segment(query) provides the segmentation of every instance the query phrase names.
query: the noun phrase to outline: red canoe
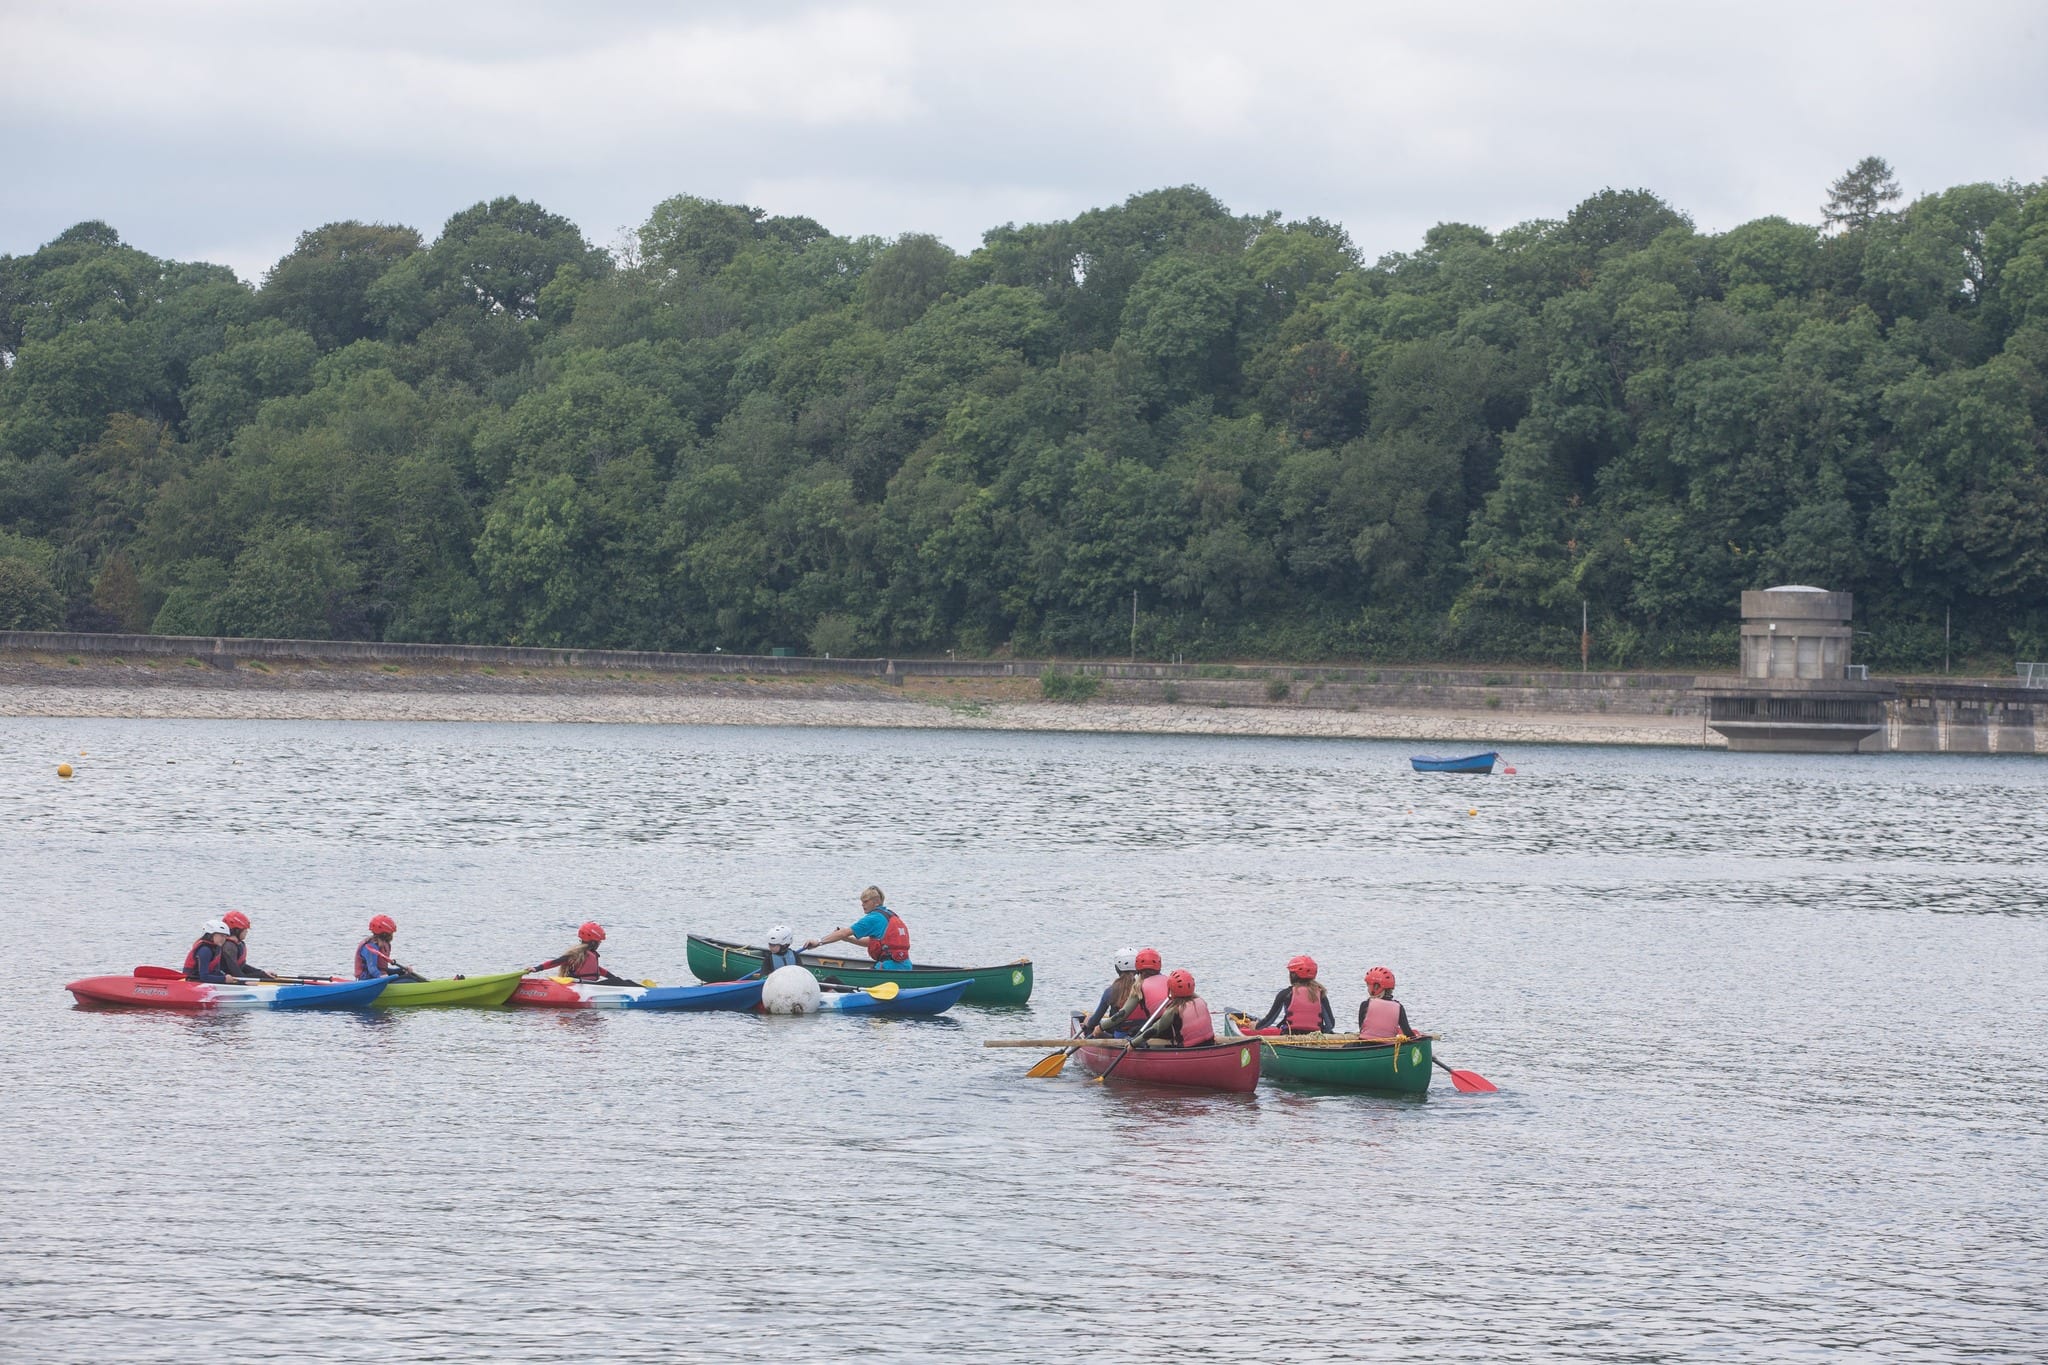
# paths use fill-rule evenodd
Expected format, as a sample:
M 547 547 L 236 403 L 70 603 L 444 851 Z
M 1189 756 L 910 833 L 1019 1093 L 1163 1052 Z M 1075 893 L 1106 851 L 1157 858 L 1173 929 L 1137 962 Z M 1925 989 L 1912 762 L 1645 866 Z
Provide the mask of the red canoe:
M 1109 1079 L 1249 1093 L 1256 1088 L 1260 1071 L 1261 1046 L 1229 1038 L 1205 1046 L 1185 1048 L 1139 1048 L 1118 1066 Z M 1101 1076 L 1125 1054 L 1119 1048 L 1082 1047 L 1078 1055 L 1089 1071 Z

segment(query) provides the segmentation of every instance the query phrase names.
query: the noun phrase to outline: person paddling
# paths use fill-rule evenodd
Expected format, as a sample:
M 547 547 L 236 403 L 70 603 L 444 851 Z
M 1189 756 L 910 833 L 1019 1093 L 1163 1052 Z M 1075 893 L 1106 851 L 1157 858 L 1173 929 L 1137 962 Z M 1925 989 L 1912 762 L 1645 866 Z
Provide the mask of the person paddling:
M 221 920 L 211 920 L 203 925 L 201 934 L 188 950 L 182 969 L 184 978 L 190 981 L 214 983 L 225 983 L 229 980 L 224 965 L 222 946 L 230 936 L 230 927 Z
M 1262 1031 L 1281 1021 L 1286 1034 L 1329 1033 L 1335 1030 L 1335 1014 L 1327 992 L 1317 978 L 1318 968 L 1314 958 L 1299 954 L 1288 962 L 1289 984 L 1278 992 L 1268 1010 L 1254 1027 Z
M 1368 989 L 1367 999 L 1360 1005 L 1358 1032 L 1362 1038 L 1406 1038 L 1420 1036 L 1410 1023 L 1404 1007 L 1391 996 L 1395 985 L 1395 974 L 1386 966 L 1376 966 L 1367 972 L 1364 979 Z
M 1138 950 L 1126 948 L 1119 951 L 1114 958 L 1115 978 L 1103 991 L 1094 1010 L 1079 1026 L 1079 1036 L 1098 1036 L 1107 1020 L 1121 1016 L 1126 1006 L 1136 999 L 1142 1003 L 1142 982 L 1137 969 Z
M 1193 975 L 1184 969 L 1177 969 L 1166 977 L 1168 1001 L 1146 1026 L 1140 1046 L 1195 1047 L 1213 1042 L 1216 1037 L 1210 1010 L 1205 1001 L 1196 994 Z
M 776 925 L 768 931 L 767 946 L 762 967 L 740 979 L 749 980 L 766 976 L 785 966 L 802 966 L 799 952 L 793 949 L 793 932 L 787 925 Z
M 392 941 L 398 926 L 390 916 L 379 913 L 369 921 L 370 936 L 359 943 L 354 956 L 354 974 L 356 979 L 388 978 L 404 981 L 422 981 L 426 978 L 406 967 L 396 963 L 391 955 Z
M 878 887 L 868 886 L 859 898 L 864 913 L 849 926 L 838 928 L 819 939 L 807 941 L 802 950 L 807 951 L 835 942 L 851 941 L 866 949 L 877 970 L 912 970 L 909 931 L 904 921 L 886 906 L 883 893 Z
M 1165 1004 L 1168 996 L 1168 981 L 1162 974 L 1162 958 L 1157 948 L 1144 948 L 1134 954 L 1132 959 L 1138 988 L 1127 996 L 1124 1003 L 1108 1017 L 1103 1026 L 1109 1033 L 1123 1035 L 1134 1032 Z
M 559 956 L 537 965 L 533 970 L 539 973 L 553 968 L 582 984 L 601 984 L 637 987 L 640 983 L 613 974 L 601 964 L 598 945 L 606 939 L 606 930 L 594 921 L 579 926 L 577 945 Z
M 231 910 L 221 919 L 230 931 L 230 935 L 221 945 L 222 967 L 230 977 L 249 978 L 266 981 L 277 981 L 283 979 L 266 970 L 252 965 L 248 962 L 246 936 L 252 922 L 246 914 L 238 910 Z

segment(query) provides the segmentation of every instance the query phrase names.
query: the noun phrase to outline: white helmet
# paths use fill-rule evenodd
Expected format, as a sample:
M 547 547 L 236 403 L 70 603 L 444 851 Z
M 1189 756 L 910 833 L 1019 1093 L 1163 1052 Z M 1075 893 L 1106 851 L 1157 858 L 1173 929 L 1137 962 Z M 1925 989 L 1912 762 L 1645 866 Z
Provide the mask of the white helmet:
M 787 925 L 777 925 L 770 929 L 767 936 L 767 943 L 770 948 L 788 948 L 793 941 L 793 932 Z
M 1136 971 L 1136 960 L 1137 952 L 1135 948 L 1126 947 L 1118 950 L 1114 958 L 1115 970 L 1120 973 Z
M 229 926 L 219 919 L 206 921 L 201 932 L 205 935 L 228 934 L 232 932 Z

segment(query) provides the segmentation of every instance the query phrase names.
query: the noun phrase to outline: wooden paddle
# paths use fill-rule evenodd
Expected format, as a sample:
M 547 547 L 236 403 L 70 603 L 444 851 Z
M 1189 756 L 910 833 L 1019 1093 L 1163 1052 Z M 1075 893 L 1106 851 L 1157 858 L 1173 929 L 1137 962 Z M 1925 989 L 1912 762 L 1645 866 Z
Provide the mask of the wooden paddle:
M 1497 1087 L 1487 1079 L 1472 1071 L 1455 1069 L 1432 1055 L 1432 1062 L 1450 1075 L 1455 1089 L 1462 1093 L 1497 1093 Z

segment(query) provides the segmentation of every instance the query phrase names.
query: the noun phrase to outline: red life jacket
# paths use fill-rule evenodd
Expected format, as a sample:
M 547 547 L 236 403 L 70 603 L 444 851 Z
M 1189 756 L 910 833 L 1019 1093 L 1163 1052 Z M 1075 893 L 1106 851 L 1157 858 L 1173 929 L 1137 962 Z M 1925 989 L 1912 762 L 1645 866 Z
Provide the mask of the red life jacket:
M 1389 1038 L 1401 1036 L 1400 1025 L 1402 1009 L 1398 1002 L 1390 998 L 1381 997 L 1368 1000 L 1364 1007 L 1360 1027 L 1360 1036 L 1368 1038 Z
M 1178 1018 L 1180 1046 L 1197 1046 L 1213 1042 L 1216 1036 L 1210 1012 L 1206 1002 L 1198 997 L 1189 997 L 1182 1004 Z
M 361 942 L 356 949 L 353 961 L 355 979 L 371 979 L 373 975 L 381 977 L 390 974 L 391 958 L 387 949 L 378 943 L 375 935 L 371 935 Z M 370 948 L 382 970 L 374 974 L 364 971 L 363 954 L 365 948 Z
M 862 941 L 872 961 L 884 961 L 907 962 L 910 957 L 910 940 L 908 928 L 902 919 L 884 907 L 883 911 L 889 918 L 883 938 Z
M 230 975 L 256 975 L 256 972 L 248 968 L 248 952 L 246 942 L 231 933 L 224 941 L 221 947 L 221 960 L 224 971 Z
M 578 964 L 571 974 L 575 979 L 583 981 L 599 981 L 607 974 L 600 962 L 598 950 L 593 946 L 589 946 Z
M 187 980 L 196 979 L 195 974 L 197 970 L 197 952 L 200 946 L 206 943 L 206 936 L 196 939 L 189 949 L 182 966 L 182 971 Z
M 1322 1017 L 1322 998 L 1319 992 L 1307 985 L 1297 985 L 1293 987 L 1285 1019 L 1286 1026 L 1290 1031 L 1298 1033 L 1312 1033 L 1321 1031 Z
M 1142 1021 L 1150 1018 L 1163 1004 L 1168 997 L 1168 984 L 1164 974 L 1156 973 L 1144 978 L 1141 983 L 1142 997 L 1140 1007 L 1132 1016 L 1133 1021 Z

